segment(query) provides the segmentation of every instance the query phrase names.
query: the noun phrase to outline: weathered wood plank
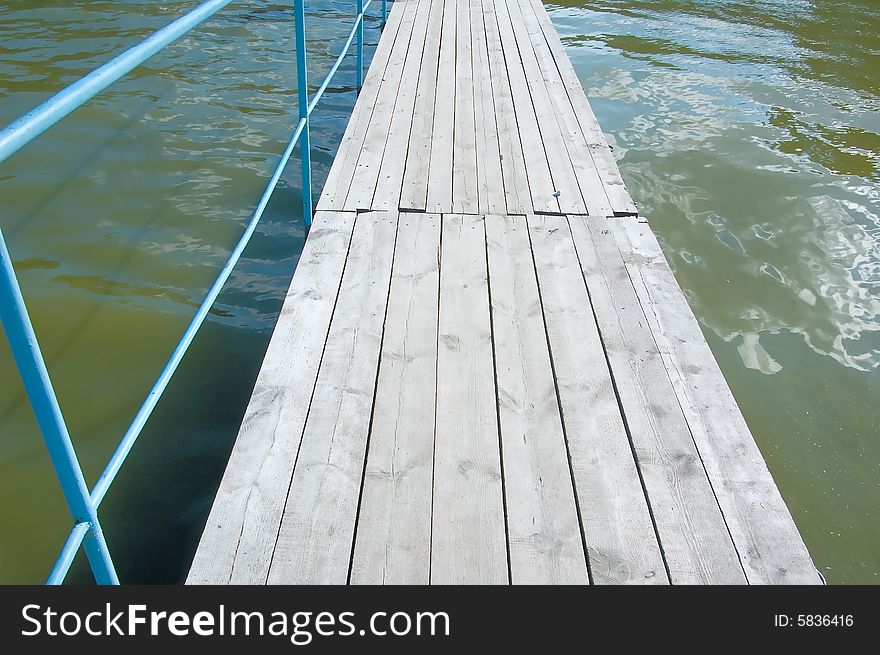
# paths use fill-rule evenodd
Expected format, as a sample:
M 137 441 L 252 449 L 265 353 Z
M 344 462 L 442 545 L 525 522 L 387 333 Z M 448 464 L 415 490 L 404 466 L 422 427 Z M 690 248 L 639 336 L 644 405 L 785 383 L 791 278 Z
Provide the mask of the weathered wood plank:
M 569 456 L 561 419 L 525 216 L 487 216 L 485 220 L 493 335 L 507 512 L 511 578 L 513 584 L 587 584 L 589 580 L 569 461 Z
M 508 569 L 489 306 L 484 224 L 480 216 L 443 215 L 442 222 L 440 280 L 440 300 L 431 568 L 431 582 L 437 584 L 503 584 L 508 582 Z
M 452 202 L 450 211 L 457 213 L 477 213 L 479 209 L 477 185 L 477 166 L 474 88 L 474 70 L 472 53 L 470 0 L 459 0 L 456 5 L 456 53 L 454 133 L 453 137 Z
M 375 212 L 358 215 L 340 289 L 293 474 L 268 576 L 269 584 L 344 584 L 347 579 L 353 544 L 356 515 L 362 479 L 387 302 L 398 217 L 396 213 Z
M 579 124 L 564 84 L 543 34 L 533 4 L 528 0 L 509 3 L 524 28 L 524 34 L 528 34 L 529 42 L 525 47 L 533 50 L 536 59 L 538 72 L 543 78 L 546 94 L 559 128 L 565 148 L 569 156 L 581 194 L 586 204 L 586 213 L 597 215 L 611 215 L 613 211 L 604 186 L 586 140 Z
M 492 86 L 492 76 L 487 49 L 486 36 L 482 4 L 480 0 L 470 0 L 470 15 L 474 77 L 474 107 L 476 134 L 476 152 L 478 209 L 480 213 L 506 214 L 506 203 L 496 117 Z
M 397 210 L 400 203 L 401 192 L 416 98 L 429 20 L 434 5 L 442 0 L 419 0 L 412 28 L 413 32 L 403 69 L 402 75 L 376 185 L 375 193 L 370 207 L 375 210 Z
M 571 461 L 593 582 L 597 584 L 665 584 L 668 578 L 646 499 L 608 369 L 602 344 L 566 217 L 558 216 L 530 216 L 528 222 L 543 311 Z
M 431 525 L 439 290 L 440 216 L 428 214 L 401 214 L 398 230 L 372 425 L 350 581 L 355 584 L 428 584 L 430 576 Z
M 494 105 L 506 209 L 507 214 L 524 214 L 534 211 L 531 199 L 530 185 L 526 170 L 523 149 L 517 124 L 511 89 L 496 19 L 493 0 L 482 0 L 481 7 L 483 15 L 482 26 L 484 30 L 491 84 L 490 89 Z
M 505 3 L 515 44 L 510 45 L 518 48 L 525 76 L 525 80 L 532 103 L 549 165 L 555 191 L 560 208 L 563 213 L 587 214 L 586 207 L 554 110 L 549 101 L 542 74 L 529 39 L 517 1 L 511 0 Z
M 513 102 L 517 127 L 521 141 L 531 193 L 534 211 L 541 213 L 556 213 L 560 211 L 550 165 L 537 118 L 519 51 L 513 32 L 505 0 L 485 0 L 493 3 L 494 26 L 488 28 L 487 34 L 492 35 L 493 29 L 497 29 L 499 48 L 503 54 Z
M 456 33 L 457 29 L 456 10 L 457 4 L 456 0 L 445 0 L 444 5 L 439 47 L 438 75 L 436 81 L 434 115 L 427 183 L 427 198 L 425 207 L 428 212 L 447 212 L 451 208 L 453 188 L 453 157 L 456 103 L 456 84 L 455 80 L 456 60 Z
M 381 37 L 364 80 L 364 84 L 340 144 L 317 206 L 317 210 L 342 210 L 346 199 L 363 142 L 372 117 L 374 107 L 389 60 L 390 54 L 399 33 L 403 39 L 408 36 L 399 32 L 400 25 L 406 3 L 402 2 L 393 4 Z
M 316 212 L 312 228 L 297 266 L 233 449 L 187 579 L 188 584 L 264 584 L 296 456 L 346 261 L 354 220 L 351 214 Z
M 622 220 L 609 222 L 660 351 L 717 497 L 749 581 L 753 584 L 820 584 L 820 579 L 805 545 L 699 326 L 649 226 L 643 222 Z
M 670 401 L 675 393 L 607 221 L 604 217 L 570 217 L 569 222 L 585 280 L 646 490 L 670 575 L 673 583 L 716 583 L 741 584 L 747 582 L 740 561 L 687 423 L 679 405 Z
M 401 85 L 405 64 L 408 60 L 412 42 L 416 37 L 414 26 L 417 11 L 420 4 L 429 0 L 410 0 L 403 3 L 404 9 L 398 36 L 395 40 L 373 109 L 343 208 L 350 211 L 373 209 L 373 200 L 393 121 L 396 115 L 395 111 L 398 101 L 405 110 L 407 92 L 401 93 Z M 390 158 L 403 156 L 404 152 L 389 152 Z M 402 118 L 398 114 L 398 129 Z M 408 115 L 404 120 L 409 124 L 410 119 Z
M 549 48 L 553 54 L 557 69 L 566 87 L 578 121 L 585 137 L 614 212 L 619 215 L 632 215 L 637 213 L 637 209 L 625 186 L 616 162 L 599 124 L 588 101 L 583 88 L 546 11 L 541 0 L 521 0 L 531 2 Z
M 405 166 L 399 204 L 401 210 L 424 211 L 427 203 L 428 177 L 432 149 L 435 102 L 435 93 L 438 81 L 438 67 L 441 38 L 441 30 L 446 2 L 442 0 L 433 0 L 430 12 L 418 81 L 411 128 L 409 133 Z

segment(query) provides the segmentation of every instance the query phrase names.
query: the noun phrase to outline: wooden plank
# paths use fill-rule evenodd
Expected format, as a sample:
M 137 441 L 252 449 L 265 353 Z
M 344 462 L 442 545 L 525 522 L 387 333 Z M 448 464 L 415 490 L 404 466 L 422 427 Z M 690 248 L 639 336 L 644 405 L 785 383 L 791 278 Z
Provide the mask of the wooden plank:
M 373 110 L 388 63 L 391 51 L 399 33 L 400 22 L 404 12 L 405 2 L 393 4 L 381 37 L 376 49 L 349 122 L 340 144 L 317 206 L 317 210 L 342 210 L 351 182 L 362 144 L 372 117 Z
M 598 215 L 611 215 L 613 211 L 602 181 L 556 65 L 537 19 L 534 6 L 529 0 L 518 2 L 512 2 L 509 6 L 524 26 L 524 33 L 528 35 L 529 44 L 524 46 L 533 50 L 538 69 L 543 78 L 546 94 L 561 133 L 564 145 L 571 162 L 581 194 L 585 202 L 587 213 Z
M 484 224 L 481 217 L 444 215 L 442 221 L 439 329 L 431 568 L 431 581 L 436 584 L 501 584 L 509 582 L 490 321 Z
M 340 289 L 289 490 L 286 504 L 269 571 L 268 584 L 341 584 L 346 583 L 352 550 L 358 501 L 361 487 L 387 301 L 398 217 L 396 213 L 376 212 L 358 215 Z
M 674 400 L 675 393 L 607 221 L 604 217 L 570 217 L 569 221 L 578 255 L 641 473 L 671 578 L 673 583 L 741 584 L 746 582 L 744 572 L 681 408 Z
M 543 311 L 574 476 L 593 582 L 597 584 L 666 584 L 668 578 L 637 468 L 615 394 L 598 330 L 566 217 L 530 216 L 528 222 Z
M 455 80 L 455 102 L 452 175 L 453 179 L 451 212 L 476 214 L 479 210 L 477 184 L 476 134 L 475 127 L 474 88 L 474 71 L 472 54 L 470 0 L 460 0 L 456 5 L 456 57 Z
M 400 86 L 411 43 L 414 36 L 413 24 L 420 0 L 411 0 L 404 3 L 404 10 L 398 34 L 391 52 L 387 66 L 359 154 L 357 162 L 343 208 L 350 211 L 371 209 L 381 167 L 395 112 L 396 103 L 400 100 Z M 390 156 L 402 156 L 398 151 Z
M 400 204 L 401 192 L 416 99 L 429 20 L 434 6 L 442 0 L 418 0 L 418 6 L 412 26 L 413 31 L 404 66 L 377 181 L 376 190 L 370 206 L 376 210 L 397 210 Z
M 444 4 L 439 49 L 439 65 L 436 85 L 434 115 L 430 157 L 428 172 L 426 208 L 427 212 L 441 212 L 448 211 L 452 202 L 453 180 L 452 176 L 456 93 L 455 71 L 456 65 L 456 33 L 457 27 L 456 12 L 457 0 L 445 0 Z
M 428 584 L 430 576 L 431 525 L 439 290 L 440 216 L 429 214 L 402 214 L 399 223 L 371 432 L 350 581 L 355 584 Z
M 561 420 L 525 216 L 487 216 L 485 220 L 495 362 L 507 513 L 511 582 L 515 584 L 587 584 L 589 580 L 565 437 Z
M 511 88 L 500 40 L 493 0 L 483 0 L 481 5 L 482 9 L 489 69 L 491 81 L 491 92 L 494 103 L 506 207 L 506 214 L 526 214 L 534 210 L 531 198 L 530 186 L 513 102 Z
M 515 43 L 510 42 L 510 46 L 518 48 L 529 92 L 549 164 L 558 203 L 563 213 L 571 213 L 586 214 L 586 206 L 554 111 L 549 102 L 542 74 L 537 62 L 534 50 L 530 43 L 523 19 L 516 0 L 505 3 Z
M 402 210 L 424 211 L 426 207 L 428 183 L 428 174 L 431 158 L 435 103 L 435 93 L 438 82 L 438 65 L 445 0 L 433 0 L 427 28 L 426 40 L 418 79 L 412 124 L 409 134 L 406 159 L 399 205 Z
M 502 166 L 492 86 L 492 77 L 487 48 L 483 9 L 481 0 L 472 0 L 470 6 L 470 16 L 473 52 L 474 84 L 474 105 L 476 136 L 476 172 L 478 203 L 478 209 L 480 213 L 506 214 L 506 201 L 502 170 Z
M 817 584 L 821 582 L 806 547 L 697 322 L 649 226 L 641 221 L 623 220 L 609 223 L 626 262 L 629 273 L 671 378 L 672 382 L 740 556 L 749 582 L 753 584 Z
M 559 37 L 548 16 L 541 0 L 521 0 L 531 2 L 549 48 L 553 55 L 559 72 L 567 90 L 577 118 L 587 142 L 614 212 L 618 215 L 633 215 L 638 211 L 624 184 L 615 160 L 599 124 L 590 106 L 582 86 L 561 42 Z
M 495 26 L 498 30 L 500 49 L 502 51 L 510 84 L 517 125 L 522 145 L 534 210 L 540 213 L 560 213 L 559 205 L 548 159 L 549 155 L 545 148 L 520 55 L 513 32 L 506 6 L 506 0 L 485 0 L 493 3 Z
M 287 488 L 291 475 L 345 265 L 354 223 L 354 215 L 317 212 L 293 277 L 239 432 L 187 579 L 187 584 L 265 583 L 272 551 L 282 514 Z

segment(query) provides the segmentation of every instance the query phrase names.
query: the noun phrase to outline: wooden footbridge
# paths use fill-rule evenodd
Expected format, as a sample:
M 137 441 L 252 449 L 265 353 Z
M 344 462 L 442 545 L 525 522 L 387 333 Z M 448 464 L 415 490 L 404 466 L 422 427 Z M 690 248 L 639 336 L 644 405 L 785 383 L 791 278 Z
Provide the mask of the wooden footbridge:
M 767 467 L 648 224 L 638 215 L 571 64 L 539 0 L 396 0 L 328 179 L 189 576 L 189 583 L 596 583 L 819 583 L 819 576 Z

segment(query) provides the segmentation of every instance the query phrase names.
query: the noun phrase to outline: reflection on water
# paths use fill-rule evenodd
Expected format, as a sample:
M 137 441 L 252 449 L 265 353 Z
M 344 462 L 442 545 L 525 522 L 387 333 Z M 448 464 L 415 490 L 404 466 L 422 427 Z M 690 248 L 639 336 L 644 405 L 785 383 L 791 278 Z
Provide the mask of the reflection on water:
M 877 397 L 880 390 L 880 75 L 880 5 L 870 0 L 680 0 L 556 0 L 548 7 L 605 131 L 610 134 L 625 179 L 641 211 L 649 218 L 734 391 L 820 569 L 833 582 L 877 582 L 880 571 L 880 522 L 875 509 L 880 474 Z
M 297 120 L 293 19 L 289 3 L 236 3 L 158 55 L 0 166 L 1 221 L 57 391 L 88 480 L 93 483 L 239 236 Z M 254 239 L 108 497 L 104 512 L 105 528 L 123 580 L 130 582 L 176 582 L 183 578 L 231 445 L 303 240 L 298 159 L 285 174 Z M 158 3 L 141 0 L 51 3 L 9 0 L 0 5 L 0 125 L 4 125 L 67 84 L 196 4 L 192 1 Z M 45 577 L 71 523 L 4 340 L 0 340 L 0 518 L 0 582 L 38 582 Z M 353 58 L 343 68 L 312 121 L 314 178 L 320 188 L 354 102 Z M 310 77 L 319 82 L 340 49 L 355 5 L 344 0 L 308 2 Z M 368 58 L 378 35 L 378 20 L 370 19 L 366 31 Z M 80 566 L 73 578 L 87 578 Z

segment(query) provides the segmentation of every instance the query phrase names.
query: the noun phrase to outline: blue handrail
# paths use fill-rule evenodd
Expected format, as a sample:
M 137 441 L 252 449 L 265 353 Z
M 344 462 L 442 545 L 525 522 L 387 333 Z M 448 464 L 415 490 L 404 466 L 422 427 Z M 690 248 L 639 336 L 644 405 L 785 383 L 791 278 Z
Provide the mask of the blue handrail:
M 294 0 L 297 64 L 298 123 L 269 180 L 243 233 L 124 435 L 94 487 L 89 491 L 50 379 L 24 300 L 3 235 L 0 229 L 0 317 L 29 399 L 73 519 L 74 524 L 47 580 L 47 584 L 62 584 L 79 548 L 83 546 L 96 581 L 100 584 L 120 583 L 98 517 L 98 510 L 112 483 L 254 233 L 286 165 L 298 144 L 301 152 L 303 216 L 306 229 L 311 225 L 313 207 L 312 200 L 309 119 L 356 37 L 356 74 L 358 91 L 362 84 L 364 16 L 372 1 L 357 0 L 355 21 L 341 52 L 310 101 L 308 90 L 304 0 Z M 230 4 L 234 0 L 208 0 L 59 92 L 0 131 L 0 164 L 63 118 L 161 50 Z M 381 0 L 381 20 L 384 27 L 387 14 L 387 0 Z

